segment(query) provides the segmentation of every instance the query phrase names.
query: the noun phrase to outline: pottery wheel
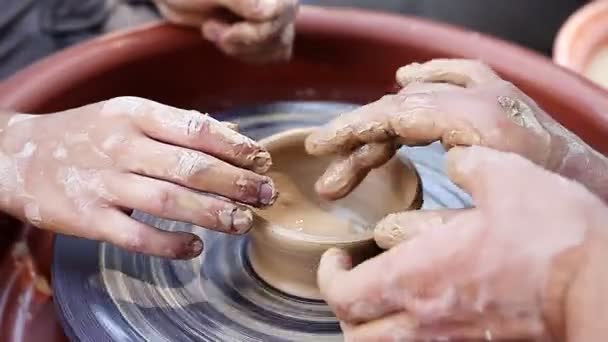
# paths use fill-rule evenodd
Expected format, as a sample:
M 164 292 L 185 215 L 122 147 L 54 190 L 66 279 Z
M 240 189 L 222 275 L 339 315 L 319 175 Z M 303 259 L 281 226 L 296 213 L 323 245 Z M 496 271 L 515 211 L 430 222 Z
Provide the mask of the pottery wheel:
M 292 297 L 270 287 L 256 276 L 249 264 L 247 256 L 247 236 L 229 236 L 188 224 L 159 219 L 140 212 L 133 212 L 135 218 L 162 229 L 194 232 L 204 239 L 205 249 L 200 257 L 187 261 L 173 261 L 126 252 L 111 245 L 58 235 L 55 242 L 52 276 L 56 305 L 66 333 L 72 341 L 219 341 L 338 341 L 342 339 L 339 325 L 329 309 L 323 302 Z M 242 132 L 256 140 L 287 129 L 322 124 L 339 113 L 351 110 L 356 105 L 321 102 L 290 102 L 255 106 L 216 114 L 223 119 L 239 123 Z M 440 145 L 435 144 L 427 147 L 401 149 L 416 165 L 423 181 L 424 191 L 424 208 L 461 208 L 469 205 L 469 198 L 446 178 L 442 169 L 444 152 Z

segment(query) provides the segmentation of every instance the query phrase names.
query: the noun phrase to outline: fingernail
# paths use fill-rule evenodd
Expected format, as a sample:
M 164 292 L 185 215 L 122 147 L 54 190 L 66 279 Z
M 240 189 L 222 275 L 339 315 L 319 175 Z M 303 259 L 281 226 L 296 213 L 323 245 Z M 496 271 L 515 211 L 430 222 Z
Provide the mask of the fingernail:
M 269 152 L 265 151 L 261 151 L 254 154 L 253 159 L 253 171 L 257 173 L 264 173 L 268 171 L 272 164 L 271 156 L 270 156 Z
M 260 186 L 259 195 L 259 199 L 261 203 L 262 204 L 266 206 L 269 205 L 273 204 L 278 194 L 276 191 L 274 186 L 271 180 L 270 179 L 268 183 L 264 183 Z
M 200 238 L 196 236 L 191 239 L 191 240 L 188 245 L 187 249 L 186 254 L 188 258 L 192 258 L 196 257 L 200 255 L 203 249 L 203 243 L 200 239 Z
M 252 226 L 253 218 L 251 211 L 245 208 L 237 208 L 232 212 L 232 220 L 231 233 L 236 234 L 241 234 L 245 233 L 250 230 Z

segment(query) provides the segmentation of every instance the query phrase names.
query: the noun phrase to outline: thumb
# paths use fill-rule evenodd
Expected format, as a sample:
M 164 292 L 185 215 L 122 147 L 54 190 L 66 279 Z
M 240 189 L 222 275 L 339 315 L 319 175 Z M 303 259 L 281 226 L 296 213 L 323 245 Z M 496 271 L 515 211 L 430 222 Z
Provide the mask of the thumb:
M 425 210 L 407 211 L 388 215 L 383 219 L 377 223 L 374 232 L 374 238 L 378 246 L 384 249 L 390 249 L 402 242 L 412 239 L 430 229 L 447 224 L 453 217 L 472 209 L 440 209 L 438 210 Z

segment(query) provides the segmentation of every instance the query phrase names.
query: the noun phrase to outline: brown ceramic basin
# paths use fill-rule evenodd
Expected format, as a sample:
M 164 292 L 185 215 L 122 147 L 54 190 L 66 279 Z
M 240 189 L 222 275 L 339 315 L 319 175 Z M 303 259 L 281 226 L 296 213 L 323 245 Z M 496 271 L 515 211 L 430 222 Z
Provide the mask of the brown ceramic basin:
M 581 78 L 552 64 L 550 60 L 521 48 L 477 34 L 413 18 L 351 10 L 331 10 L 304 8 L 299 17 L 295 56 L 290 64 L 251 67 L 225 57 L 201 39 L 198 32 L 161 24 L 112 35 L 72 48 L 48 58 L 16 75 L 0 86 L 0 107 L 33 113 L 46 113 L 121 95 L 143 96 L 173 105 L 204 110 L 214 110 L 236 105 L 277 100 L 313 99 L 318 100 L 370 101 L 394 89 L 394 75 L 396 68 L 408 63 L 438 57 L 464 57 L 480 59 L 488 63 L 527 92 L 560 121 L 602 152 L 608 153 L 608 98 L 604 92 Z M 50 307 L 43 296 L 31 298 L 26 294 L 38 291 L 28 281 L 34 271 L 48 276 L 51 245 L 51 235 L 29 230 L 5 218 L 1 223 L 0 263 L 4 273 L 0 274 L 0 340 L 53 341 L 63 339 L 56 331 Z M 23 255 L 16 265 L 8 247 L 21 235 L 25 236 L 34 255 L 33 262 Z M 35 302 L 30 312 L 22 311 L 20 316 L 15 314 L 18 303 Z

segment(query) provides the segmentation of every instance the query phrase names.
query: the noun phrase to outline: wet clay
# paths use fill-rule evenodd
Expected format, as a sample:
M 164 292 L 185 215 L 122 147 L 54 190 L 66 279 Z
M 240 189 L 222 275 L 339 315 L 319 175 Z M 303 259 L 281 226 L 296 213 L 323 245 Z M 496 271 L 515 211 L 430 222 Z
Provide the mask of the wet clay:
M 408 161 L 395 157 L 381 167 L 370 172 L 354 191 L 339 201 L 323 201 L 315 191 L 315 183 L 333 160 L 329 157 L 314 157 L 307 154 L 304 145 L 305 139 L 313 129 L 305 128 L 284 132 L 261 141 L 273 157 L 273 166 L 268 175 L 273 179 L 280 194 L 275 204 L 269 208 L 256 211 L 254 227 L 251 232 L 249 255 L 252 267 L 261 278 L 274 287 L 288 294 L 311 299 L 321 299 L 316 283 L 316 272 L 320 258 L 324 251 L 332 247 L 339 247 L 348 250 L 356 264 L 381 252 L 373 240 L 373 228 L 376 222 L 390 213 L 419 208 L 421 204 L 421 183 L 413 165 Z

